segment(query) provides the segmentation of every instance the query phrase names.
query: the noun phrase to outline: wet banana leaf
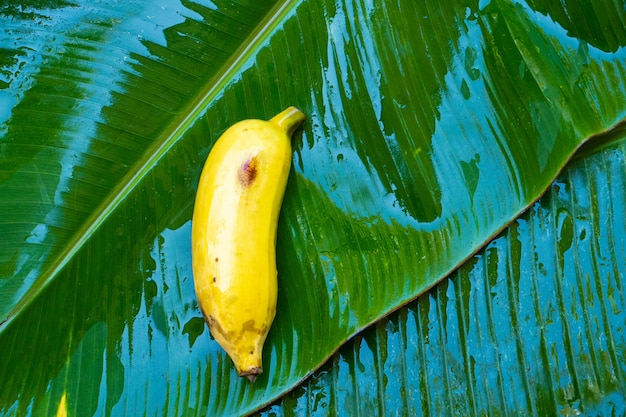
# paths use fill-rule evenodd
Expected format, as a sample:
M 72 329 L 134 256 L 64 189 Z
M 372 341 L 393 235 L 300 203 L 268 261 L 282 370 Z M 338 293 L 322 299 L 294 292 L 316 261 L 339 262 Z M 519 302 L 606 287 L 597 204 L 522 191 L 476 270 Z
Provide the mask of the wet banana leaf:
M 359 334 L 295 390 L 261 412 L 258 416 L 428 415 L 489 416 L 497 415 L 626 416 L 626 293 L 624 289 L 624 269 L 626 265 L 626 129 L 606 139 L 621 142 L 585 155 L 577 155 L 539 201 L 448 278 L 406 306 Z
M 541 289 L 539 278 L 560 267 L 550 256 L 540 265 L 511 236 L 522 235 L 524 220 L 514 220 L 540 196 L 586 139 L 613 127 L 626 117 L 626 12 L 619 1 L 558 3 L 545 1 L 418 2 L 280 1 L 32 1 L 0 2 L 0 260 L 0 415 L 56 415 L 60 404 L 72 415 L 239 415 L 257 410 L 296 386 L 350 338 L 429 289 L 465 262 L 455 278 L 435 288 L 428 307 L 408 307 L 390 319 L 409 318 L 407 311 L 445 312 L 451 287 L 464 306 L 472 306 L 474 288 L 489 289 L 494 276 L 511 292 L 520 288 L 521 277 L 483 273 L 475 268 L 505 268 L 471 257 L 512 221 L 514 225 L 477 257 L 486 259 L 504 249 L 531 279 L 523 284 Z M 212 144 L 229 125 L 241 119 L 270 117 L 289 105 L 299 106 L 310 119 L 294 140 L 294 160 L 279 225 L 278 246 L 279 290 L 278 314 L 265 348 L 265 372 L 254 385 L 237 376 L 230 361 L 208 334 L 194 296 L 190 257 L 190 220 L 199 172 Z M 591 263 L 613 271 L 611 289 L 615 320 L 600 310 L 583 315 L 591 323 L 601 323 L 615 342 L 588 347 L 597 367 L 623 359 L 623 327 L 614 327 L 623 309 L 623 252 L 590 251 Z M 516 322 L 491 323 L 479 308 L 455 307 L 462 323 L 478 320 L 480 333 L 504 326 L 521 341 L 512 361 L 520 368 L 530 366 L 520 351 L 535 343 L 545 367 L 553 364 L 541 323 L 522 334 Z M 498 407 L 505 395 L 502 371 L 478 376 L 488 392 L 469 389 L 472 410 Z M 532 298 L 536 309 L 554 305 L 562 316 L 578 317 L 555 291 Z M 542 219 L 534 221 L 550 233 L 573 232 L 572 218 Z M 451 395 L 436 373 L 426 373 L 419 382 L 433 388 L 433 402 Z M 623 194 L 609 194 L 610 215 L 623 220 Z M 540 410 L 529 387 L 524 402 L 512 402 L 513 410 Z M 446 355 L 445 347 L 435 344 L 419 352 L 434 361 Z M 597 215 L 587 230 L 589 243 L 603 240 Z M 468 358 L 471 347 L 461 349 L 461 367 L 492 362 Z M 370 369 L 354 366 L 342 370 L 355 378 Z M 394 332 L 375 323 L 372 333 L 393 337 Z M 548 399 L 560 395 L 556 384 L 546 385 Z M 583 389 L 581 378 L 567 400 Z M 614 392 L 603 388 L 598 395 L 602 400 Z M 623 368 L 614 380 L 623 384 Z

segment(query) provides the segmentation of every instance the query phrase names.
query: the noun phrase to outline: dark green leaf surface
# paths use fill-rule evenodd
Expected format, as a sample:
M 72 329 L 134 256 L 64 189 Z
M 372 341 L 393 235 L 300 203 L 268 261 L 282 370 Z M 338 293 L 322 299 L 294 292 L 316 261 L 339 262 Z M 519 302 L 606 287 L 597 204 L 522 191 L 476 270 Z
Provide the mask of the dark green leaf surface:
M 572 13 L 543 4 L 500 1 L 474 3 L 309 1 L 276 3 L 168 0 L 161 2 L 10 2 L 1 5 L 0 64 L 2 80 L 0 122 L 0 234 L 6 238 L 0 246 L 0 352 L 0 414 L 54 415 L 62 393 L 67 391 L 68 407 L 85 415 L 234 415 L 254 410 L 293 387 L 353 334 L 426 290 L 464 261 L 537 198 L 587 136 L 606 130 L 626 116 L 626 20 L 621 2 L 601 2 L 602 10 L 584 11 L 589 25 L 575 32 Z M 265 348 L 266 371 L 254 386 L 237 377 L 229 359 L 208 335 L 195 300 L 190 264 L 190 221 L 197 178 L 213 141 L 232 123 L 245 118 L 268 118 L 289 105 L 299 106 L 310 118 L 294 141 L 294 161 L 278 231 L 279 313 Z
M 358 335 L 300 387 L 260 414 L 264 416 L 333 416 L 356 415 L 368 416 L 411 415 L 458 416 L 506 415 L 513 416 L 620 416 L 626 414 L 626 295 L 624 279 L 626 267 L 626 141 L 618 145 L 577 159 L 558 177 L 544 197 L 446 280 L 405 307 Z

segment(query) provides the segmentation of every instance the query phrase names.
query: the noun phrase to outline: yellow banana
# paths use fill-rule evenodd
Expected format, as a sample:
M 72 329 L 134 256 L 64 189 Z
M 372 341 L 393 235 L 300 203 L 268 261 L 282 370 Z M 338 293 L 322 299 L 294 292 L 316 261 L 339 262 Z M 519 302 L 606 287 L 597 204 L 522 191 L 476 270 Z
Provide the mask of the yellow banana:
M 275 315 L 277 294 L 277 277 L 275 247 L 277 223 L 291 162 L 291 135 L 305 119 L 304 113 L 291 106 L 268 121 L 256 120 L 244 120 L 228 128 L 213 146 L 202 171 L 195 202 L 192 224 L 192 260 L 195 289 L 199 304 L 212 335 L 232 359 L 240 376 L 245 376 L 253 382 L 262 371 L 262 348 Z

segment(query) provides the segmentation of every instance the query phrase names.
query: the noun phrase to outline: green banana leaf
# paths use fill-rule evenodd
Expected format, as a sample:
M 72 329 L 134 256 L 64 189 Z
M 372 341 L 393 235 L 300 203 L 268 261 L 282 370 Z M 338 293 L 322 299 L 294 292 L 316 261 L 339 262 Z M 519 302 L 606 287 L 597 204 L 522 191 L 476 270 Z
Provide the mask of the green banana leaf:
M 356 336 L 299 387 L 259 414 L 263 416 L 424 415 L 490 416 L 503 415 L 526 416 L 626 416 L 626 296 L 623 279 L 626 260 L 626 128 L 607 136 L 621 142 L 585 155 L 577 155 L 539 201 L 448 278 L 416 300 Z
M 553 3 L 548 1 L 412 2 L 289 1 L 281 2 L 176 1 L 32 1 L 0 3 L 0 312 L 0 415 L 55 415 L 64 397 L 70 415 L 241 415 L 259 409 L 298 385 L 347 341 L 369 326 L 379 346 L 383 337 L 395 337 L 393 326 L 381 328 L 381 319 L 416 298 L 466 262 L 453 280 L 435 288 L 428 308 L 403 308 L 390 319 L 409 318 L 409 311 L 443 314 L 452 290 L 467 297 L 496 277 L 509 292 L 519 288 L 511 276 L 480 272 L 482 268 L 504 267 L 471 257 L 539 198 L 586 139 L 610 129 L 626 117 L 626 11 L 619 1 Z M 278 244 L 279 292 L 278 313 L 264 350 L 265 373 L 253 384 L 237 376 L 229 359 L 210 337 L 196 303 L 190 266 L 190 220 L 199 172 L 212 144 L 229 125 L 244 118 L 269 118 L 290 104 L 300 107 L 310 119 L 294 139 L 294 159 L 279 225 Z M 591 263 L 613 271 L 613 283 L 598 287 L 610 292 L 614 317 L 600 311 L 583 316 L 612 335 L 611 342 L 588 346 L 590 358 L 610 357 L 616 386 L 624 386 L 623 360 L 624 252 L 616 249 L 611 256 L 591 250 Z M 542 410 L 532 388 L 525 398 L 506 396 L 503 369 L 467 355 L 461 366 L 483 366 L 483 373 L 466 386 L 472 410 L 487 409 Z M 462 323 L 478 322 L 486 334 L 515 335 L 514 365 L 524 369 L 537 366 L 518 352 L 534 342 L 552 317 L 528 325 L 529 336 L 514 322 L 492 322 L 494 306 L 487 310 L 458 308 Z M 524 234 L 521 219 L 484 250 L 483 258 L 506 252 L 521 272 L 556 268 L 506 244 Z M 419 385 L 432 387 L 430 413 L 441 400 L 454 407 L 449 384 L 434 373 L 422 375 Z M 624 400 L 623 391 L 563 384 L 567 402 L 587 388 L 598 402 Z M 546 336 L 540 335 L 537 353 L 553 379 L 563 359 L 571 368 L 573 348 L 555 363 Z M 556 297 L 533 298 L 536 308 L 556 305 L 556 314 L 577 316 L 577 310 L 566 310 L 560 286 Z M 362 348 L 343 372 L 355 378 L 366 371 L 388 380 L 401 378 L 356 364 Z M 446 346 L 434 343 L 419 349 L 422 362 L 444 358 Z M 608 214 L 623 220 L 623 193 L 609 194 Z M 341 357 L 363 345 L 359 335 L 331 361 L 332 372 L 341 372 Z M 571 221 L 562 216 L 544 226 L 550 233 L 573 232 Z M 591 245 L 604 245 L 599 216 L 592 216 L 594 228 L 587 228 Z M 357 388 L 374 399 L 385 392 L 364 383 Z M 559 385 L 546 383 L 545 398 L 560 398 Z M 524 283 L 540 291 L 545 270 Z M 624 230 L 617 227 L 612 242 L 623 243 Z M 450 330 L 447 324 L 422 331 Z M 592 368 L 608 363 L 594 358 Z M 451 343 L 478 343 L 468 338 Z

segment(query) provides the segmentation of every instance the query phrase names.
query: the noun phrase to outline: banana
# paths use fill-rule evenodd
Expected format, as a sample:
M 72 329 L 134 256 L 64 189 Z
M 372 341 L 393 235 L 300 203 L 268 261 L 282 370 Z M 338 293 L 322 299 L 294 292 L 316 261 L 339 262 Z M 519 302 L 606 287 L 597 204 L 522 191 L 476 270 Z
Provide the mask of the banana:
M 262 371 L 262 348 L 276 313 L 277 289 L 277 276 L 275 247 L 277 224 L 291 162 L 291 136 L 306 118 L 296 107 L 289 107 L 268 121 L 256 120 L 244 120 L 228 128 L 214 145 L 203 167 L 197 191 L 192 222 L 192 263 L 195 289 L 201 310 L 214 338 L 232 359 L 240 376 L 246 376 L 252 383 Z

